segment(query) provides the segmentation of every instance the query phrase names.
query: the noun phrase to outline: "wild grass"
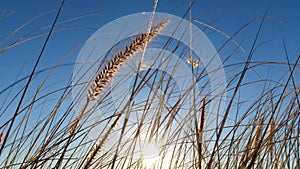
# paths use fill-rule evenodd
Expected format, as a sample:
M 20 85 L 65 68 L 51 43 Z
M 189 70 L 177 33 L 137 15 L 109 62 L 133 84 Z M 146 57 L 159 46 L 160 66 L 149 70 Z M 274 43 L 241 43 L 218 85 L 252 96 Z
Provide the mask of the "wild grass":
M 284 40 L 282 47 L 285 51 L 282 55 L 286 58 L 287 62 L 259 62 L 251 61 L 259 47 L 258 40 L 266 17 L 262 18 L 249 52 L 246 51 L 246 60 L 238 63 L 226 63 L 243 46 L 231 39 L 250 24 L 243 25 L 232 37 L 222 33 L 225 37 L 229 38 L 218 51 L 231 42 L 237 45 L 227 57 L 223 63 L 224 69 L 235 70 L 227 79 L 228 84 L 218 84 L 226 85 L 227 99 L 225 110 L 221 112 L 209 112 L 209 107 L 216 96 L 211 95 L 208 74 L 198 61 L 193 61 L 188 48 L 171 38 L 160 37 L 159 33 L 167 24 L 169 20 L 162 22 L 143 34 L 139 35 L 104 64 L 104 68 L 98 72 L 94 78 L 87 82 L 89 88 L 83 90 L 84 100 L 79 96 L 70 96 L 73 89 L 70 80 L 63 86 L 45 93 L 49 79 L 58 68 L 65 68 L 66 64 L 61 63 L 64 58 L 51 68 L 36 69 L 43 55 L 49 39 L 54 31 L 57 19 L 60 14 L 60 9 L 54 21 L 34 67 L 26 76 L 19 78 L 8 86 L 1 86 L 0 91 L 1 97 L 10 99 L 3 103 L 0 110 L 0 168 L 134 168 L 138 169 L 149 168 L 181 168 L 185 169 L 190 168 L 206 169 L 217 168 L 300 168 L 300 116 L 300 86 L 297 77 L 300 68 L 299 63 L 299 56 L 292 56 L 298 58 L 291 64 Z M 119 96 L 124 105 L 113 105 L 109 98 L 112 92 L 118 86 L 111 86 L 110 82 L 132 57 L 142 57 L 141 50 L 147 50 L 147 45 L 150 41 L 152 46 L 162 42 L 162 49 L 169 49 L 172 55 L 167 55 L 162 52 L 158 54 L 157 58 L 166 57 L 160 63 L 167 63 L 173 54 L 179 54 L 183 61 L 189 60 L 195 80 L 188 91 L 180 93 L 177 85 L 171 74 L 154 69 L 147 69 L 137 73 L 137 78 L 130 87 L 131 94 L 129 101 Z M 283 77 L 275 80 L 267 76 L 263 78 L 246 81 L 246 76 L 254 73 L 259 73 L 261 68 L 267 66 L 274 70 L 279 66 L 287 70 Z M 260 89 L 253 88 L 258 94 L 250 99 L 243 96 L 247 87 L 259 85 Z M 148 152 L 135 152 L 145 145 L 151 146 L 146 151 L 157 149 L 154 153 L 156 157 L 145 156 Z M 210 128 L 207 119 L 209 115 L 215 115 L 214 128 Z M 0 48 L 2 54 L 10 50 L 14 50 L 14 44 Z M 193 93 L 192 104 L 188 106 L 183 104 L 188 99 L 189 93 Z M 31 84 L 38 77 L 44 79 L 34 88 Z M 210 29 L 221 32 L 209 24 L 201 24 Z M 192 90 L 196 85 L 200 85 L 197 92 Z M 76 109 L 77 105 L 83 105 L 78 113 Z M 137 103 L 134 98 L 144 97 Z M 33 95 L 29 95 L 29 89 L 34 90 Z M 193 48 L 197 48 L 199 44 L 193 44 Z M 53 95 L 54 93 L 55 97 L 51 99 L 46 99 Z M 40 107 L 47 106 L 46 110 Z M 183 110 L 188 114 L 182 114 Z M 221 68 L 216 67 L 216 71 Z M 50 70 L 48 75 L 46 70 Z

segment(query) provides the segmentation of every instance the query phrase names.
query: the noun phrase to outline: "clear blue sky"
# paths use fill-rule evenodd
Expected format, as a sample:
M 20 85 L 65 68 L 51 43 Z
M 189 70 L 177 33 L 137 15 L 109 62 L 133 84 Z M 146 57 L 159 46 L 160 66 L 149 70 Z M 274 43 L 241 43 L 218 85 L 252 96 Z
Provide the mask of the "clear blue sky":
M 300 25 L 298 16 L 300 16 L 300 2 L 296 0 L 279 1 L 263 0 L 257 0 L 249 1 L 241 0 L 227 1 L 219 0 L 205 1 L 197 0 L 193 8 L 193 18 L 199 20 L 210 23 L 219 17 L 223 17 L 212 25 L 230 35 L 231 35 L 240 27 L 248 21 L 256 17 L 262 16 L 267 8 L 269 10 L 268 15 L 276 19 L 268 19 L 265 24 L 262 33 L 262 41 L 273 40 L 266 48 L 261 49 L 262 54 L 266 54 L 270 57 L 277 56 L 281 53 L 280 45 L 283 37 L 286 41 L 290 56 L 295 56 L 299 54 L 300 35 L 299 31 Z M 65 31 L 53 35 L 50 42 L 46 55 L 53 55 L 42 58 L 49 63 L 60 57 L 65 52 L 69 50 L 71 46 L 87 38 L 96 30 L 105 24 L 120 17 L 133 13 L 152 10 L 153 2 L 150 0 L 145 1 L 135 0 L 91 0 L 87 1 L 73 0 L 67 0 L 62 13 L 59 19 L 61 21 L 84 15 L 99 14 L 98 16 L 91 16 L 57 27 L 82 26 L 82 28 L 73 29 L 69 31 Z M 2 1 L 0 5 L 0 12 L 2 15 L 6 13 L 12 12 L 10 15 L 0 20 L 0 36 L 1 40 L 24 23 L 36 16 L 47 11 L 57 10 L 60 3 L 58 0 L 29 0 L 27 1 Z M 9 68 L 7 66 L 15 66 L 24 63 L 30 63 L 36 56 L 41 44 L 31 43 L 25 43 L 6 52 L 0 55 L 1 72 Z M 51 24 L 55 14 L 56 13 L 52 12 L 43 16 L 21 29 L 3 43 L 0 48 L 5 47 L 22 36 L 43 26 Z M 160 0 L 158 3 L 157 11 L 182 16 L 188 7 L 190 1 L 182 0 Z M 244 38 L 251 42 L 253 35 L 255 35 L 259 21 L 252 26 L 239 34 L 237 41 Z M 217 49 L 224 41 L 223 36 L 211 31 L 212 32 L 211 39 Z M 44 40 L 43 38 L 39 38 L 35 42 Z M 249 49 L 247 44 L 243 44 L 247 50 Z M 23 56 L 17 56 L 19 51 Z M 199 24 L 194 23 L 202 28 Z
M 202 0 L 197 0 L 192 9 L 193 18 L 209 24 L 213 22 L 213 26 L 221 30 L 227 34 L 231 35 L 249 21 L 263 15 L 268 8 L 268 16 L 273 17 L 267 19 L 263 27 L 258 43 L 270 41 L 269 43 L 261 47 L 254 56 L 254 60 L 263 61 L 285 61 L 284 52 L 282 45 L 282 39 L 285 39 L 291 61 L 294 61 L 300 53 L 299 43 L 300 45 L 300 24 L 299 20 L 300 12 L 300 2 L 296 0 L 279 1 L 273 0 L 235 0 L 231 1 L 217 0 L 206 1 Z M 148 12 L 152 10 L 153 6 L 153 0 L 91 0 L 87 1 L 77 0 L 67 0 L 60 17 L 59 22 L 82 16 L 86 16 L 74 21 L 57 25 L 56 29 L 68 29 L 54 33 L 51 38 L 39 65 L 38 70 L 54 65 L 61 58 L 77 45 L 90 37 L 97 29 L 113 20 L 126 15 L 139 12 Z M 8 46 L 13 43 L 18 39 L 23 40 L 42 33 L 46 33 L 50 28 L 40 29 L 51 24 L 55 16 L 55 10 L 57 10 L 61 1 L 55 0 L 35 0 L 19 1 L 0 1 L 0 50 Z M 12 83 L 16 80 L 19 72 L 21 72 L 20 78 L 29 74 L 45 40 L 45 36 L 23 43 L 8 50 L 0 55 L 0 91 Z M 183 16 L 189 5 L 189 1 L 185 0 L 160 0 L 158 3 L 157 12 L 163 12 L 179 16 Z M 240 43 L 244 38 L 243 46 L 248 53 L 249 52 L 260 21 L 258 20 L 239 33 L 235 40 Z M 71 76 L 73 69 L 73 65 L 71 65 L 59 70 L 53 76 L 52 82 L 58 82 L 57 86 L 49 84 L 49 91 L 61 86 Z M 226 41 L 226 37 L 209 29 L 205 31 L 217 49 Z M 80 47 L 75 52 L 68 57 L 64 63 L 75 63 Z M 226 49 L 220 53 L 220 58 L 225 58 L 227 53 L 232 51 L 235 46 L 231 42 Z M 31 19 L 43 13 L 43 15 L 18 30 L 17 29 Z M 246 60 L 246 55 L 244 54 L 236 60 Z M 206 28 L 195 22 L 193 23 L 202 29 Z M 29 89 L 35 92 L 37 85 Z M 2 95 L 0 101 L 7 95 Z M 8 36 L 13 32 L 12 36 Z

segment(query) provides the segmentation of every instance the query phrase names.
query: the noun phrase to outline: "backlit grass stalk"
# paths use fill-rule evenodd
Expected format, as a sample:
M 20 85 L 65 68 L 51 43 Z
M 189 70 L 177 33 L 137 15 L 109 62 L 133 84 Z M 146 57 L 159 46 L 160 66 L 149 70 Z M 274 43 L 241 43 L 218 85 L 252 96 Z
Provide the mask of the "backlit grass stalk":
M 121 51 L 116 54 L 113 59 L 110 60 L 95 78 L 91 86 L 89 87 L 87 97 L 91 100 L 95 100 L 99 98 L 105 88 L 110 82 L 111 80 L 116 74 L 122 66 L 123 65 L 137 53 L 141 51 L 145 46 L 146 44 L 151 42 L 155 36 L 157 36 L 164 27 L 169 23 L 169 19 L 166 19 L 166 20 L 160 23 L 151 29 L 149 35 L 148 33 L 144 33 L 137 36 L 130 44 L 126 46 L 124 51 Z
M 121 115 L 120 113 L 111 126 L 106 132 L 104 135 L 89 152 L 88 156 L 85 161 L 86 161 L 83 167 L 82 168 L 86 169 L 90 168 L 95 161 L 99 153 L 102 149 L 105 144 L 108 140 L 109 135 L 114 131 L 116 127 L 119 123 Z

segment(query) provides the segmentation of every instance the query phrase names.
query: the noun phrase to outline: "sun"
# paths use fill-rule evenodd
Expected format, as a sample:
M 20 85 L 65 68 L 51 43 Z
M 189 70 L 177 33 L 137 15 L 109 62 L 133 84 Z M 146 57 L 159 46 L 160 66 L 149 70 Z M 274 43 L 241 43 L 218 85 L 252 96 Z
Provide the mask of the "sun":
M 161 147 L 157 143 L 153 142 L 148 142 L 147 146 L 143 149 L 141 156 L 141 164 L 143 169 L 158 169 L 156 168 L 164 169 L 168 169 L 170 165 L 171 157 L 171 152 L 166 152 L 163 157 L 160 153 Z M 145 152 L 147 155 L 146 157 L 144 154 Z M 149 153 L 150 152 L 152 153 Z M 150 155 L 151 154 L 153 155 Z

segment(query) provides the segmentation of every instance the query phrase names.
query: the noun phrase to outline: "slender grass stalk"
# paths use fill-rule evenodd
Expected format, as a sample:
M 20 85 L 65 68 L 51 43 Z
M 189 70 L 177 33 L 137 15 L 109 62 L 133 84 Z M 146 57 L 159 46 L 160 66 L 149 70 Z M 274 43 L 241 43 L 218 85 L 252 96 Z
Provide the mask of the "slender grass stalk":
M 92 148 L 88 154 L 88 156 L 84 165 L 82 168 L 85 169 L 87 169 L 91 167 L 97 157 L 97 156 L 102 149 L 105 144 L 105 143 L 108 139 L 109 135 L 114 131 L 116 127 L 119 123 L 121 118 L 121 114 L 119 114 L 111 126 L 106 132 L 103 136 L 96 144 L 94 148 Z

